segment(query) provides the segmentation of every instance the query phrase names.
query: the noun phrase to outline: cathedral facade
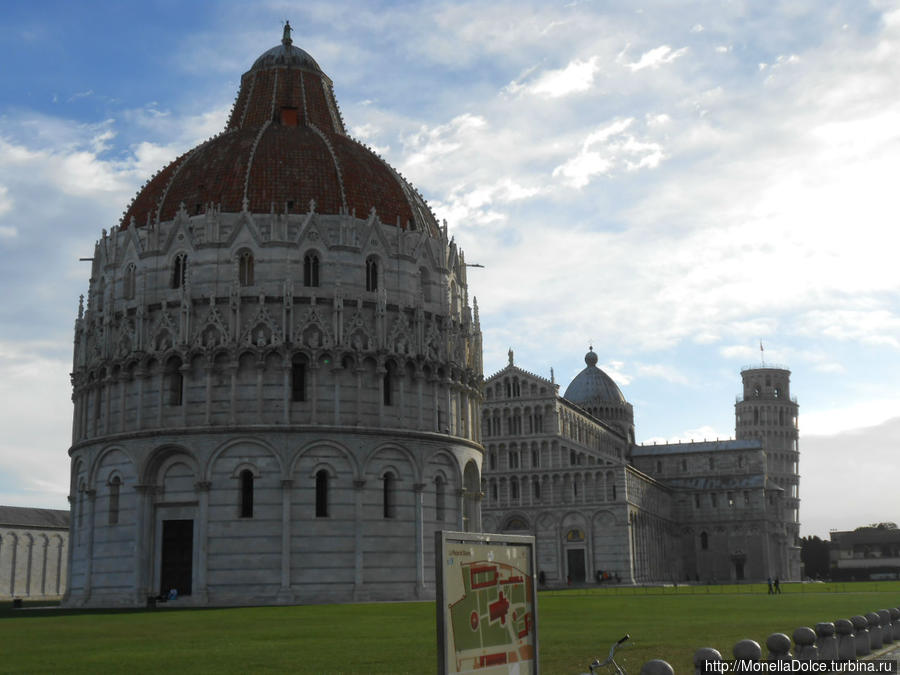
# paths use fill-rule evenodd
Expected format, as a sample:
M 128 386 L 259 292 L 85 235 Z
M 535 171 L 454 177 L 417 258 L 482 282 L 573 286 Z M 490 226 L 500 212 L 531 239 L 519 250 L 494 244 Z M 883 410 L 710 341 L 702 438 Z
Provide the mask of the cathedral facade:
M 288 25 L 281 44 L 262 54 L 244 76 L 225 130 L 158 171 L 139 192 L 119 223 L 96 242 L 87 303 L 79 307 L 75 330 L 70 498 L 72 513 L 66 606 L 141 606 L 154 597 L 172 597 L 182 604 L 209 605 L 434 597 L 434 530 L 481 530 L 480 509 L 482 355 L 477 304 L 469 299 L 464 256 L 417 192 L 394 168 L 347 134 L 330 81 L 309 54 L 293 45 Z
M 482 424 L 485 448 L 483 517 L 485 530 L 535 535 L 541 582 L 549 586 L 573 583 L 674 583 L 688 581 L 712 582 L 800 578 L 797 403 L 790 395 L 789 371 L 782 368 L 749 368 L 742 370 L 743 394 L 736 403 L 736 439 L 640 446 L 634 443 L 633 409 L 613 380 L 597 366 L 597 356 L 591 349 L 585 357 L 586 365 L 560 397 L 558 384 L 515 366 L 511 350 L 507 367 L 486 379 Z

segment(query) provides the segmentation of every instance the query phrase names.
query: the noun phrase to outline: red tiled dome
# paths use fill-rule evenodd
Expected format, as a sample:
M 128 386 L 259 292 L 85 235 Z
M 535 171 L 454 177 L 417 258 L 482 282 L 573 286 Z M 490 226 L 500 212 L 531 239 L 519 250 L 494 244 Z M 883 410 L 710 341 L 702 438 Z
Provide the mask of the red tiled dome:
M 305 213 L 314 199 L 316 212 L 326 214 L 352 213 L 365 218 L 373 207 L 382 223 L 439 234 L 438 224 L 422 197 L 386 162 L 346 134 L 330 80 L 306 52 L 292 45 L 287 28 L 282 44 L 263 53 L 243 76 L 235 105 L 224 132 L 182 155 L 153 177 L 138 194 L 123 216 L 122 225 L 171 220 L 183 202 L 189 214 L 202 213 L 211 202 L 225 212 L 239 212 L 245 207 L 254 213 L 282 212 Z

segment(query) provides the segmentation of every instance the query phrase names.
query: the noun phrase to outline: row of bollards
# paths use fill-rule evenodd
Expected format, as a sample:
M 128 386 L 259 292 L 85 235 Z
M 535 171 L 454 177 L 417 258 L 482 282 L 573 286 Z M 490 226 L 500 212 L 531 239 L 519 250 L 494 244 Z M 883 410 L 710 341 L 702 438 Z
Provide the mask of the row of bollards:
M 765 661 L 794 661 L 831 660 L 850 661 L 868 655 L 873 651 L 900 641 L 900 607 L 870 612 L 847 619 L 818 623 L 815 628 L 799 627 L 793 633 L 793 651 L 791 638 L 783 633 L 773 633 L 766 640 L 767 655 Z M 697 650 L 694 655 L 695 675 L 703 675 L 713 672 L 722 673 L 721 669 L 709 665 L 723 660 L 721 653 L 714 648 L 705 647 Z M 738 642 L 733 646 L 732 655 L 735 661 L 754 663 L 762 661 L 762 648 L 755 640 L 746 639 Z M 669 663 L 661 659 L 655 659 L 645 663 L 641 669 L 641 675 L 674 675 L 674 670 Z

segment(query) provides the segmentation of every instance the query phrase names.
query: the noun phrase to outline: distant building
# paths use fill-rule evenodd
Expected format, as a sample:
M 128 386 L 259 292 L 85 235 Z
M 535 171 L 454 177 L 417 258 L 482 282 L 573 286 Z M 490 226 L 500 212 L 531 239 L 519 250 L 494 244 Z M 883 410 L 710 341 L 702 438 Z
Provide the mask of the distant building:
M 67 589 L 67 562 L 70 516 L 69 511 L 7 506 L 0 506 L 0 600 L 9 600 L 14 598 L 31 599 L 59 599 Z
M 900 578 L 900 530 L 892 523 L 882 523 L 878 525 L 857 528 L 852 531 L 834 531 L 830 533 L 830 577 L 835 580 L 862 580 L 895 579 Z
M 607 580 L 635 583 L 694 580 L 729 581 L 799 578 L 797 404 L 789 395 L 789 371 L 778 368 L 748 368 L 742 371 L 744 393 L 736 405 L 737 440 L 635 446 L 633 410 L 614 381 L 597 366 L 597 356 L 591 349 L 585 357 L 586 365 L 560 397 L 558 384 L 515 366 L 511 350 L 508 366 L 486 379 L 482 426 L 486 454 L 483 472 L 483 523 L 486 531 L 529 533 L 537 536 L 538 565 L 546 584 Z

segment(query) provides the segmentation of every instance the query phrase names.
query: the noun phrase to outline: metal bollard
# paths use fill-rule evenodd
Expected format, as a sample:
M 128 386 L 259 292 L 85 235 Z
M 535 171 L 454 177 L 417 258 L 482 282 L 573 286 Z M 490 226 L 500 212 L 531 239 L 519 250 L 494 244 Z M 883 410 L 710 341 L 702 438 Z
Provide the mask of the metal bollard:
M 874 650 L 879 649 L 883 646 L 882 638 L 881 617 L 876 612 L 870 612 L 865 615 L 869 625 L 869 631 L 870 649 Z
M 891 608 L 890 611 L 893 626 L 892 629 L 893 636 L 894 641 L 900 641 L 900 608 Z
M 793 633 L 793 641 L 795 649 L 795 656 L 797 660 L 807 661 L 818 660 L 818 649 L 816 645 L 816 632 L 812 629 L 808 627 L 798 627 Z
M 762 652 L 760 645 L 755 641 L 750 639 L 746 639 L 740 641 L 733 646 L 733 657 L 735 661 L 740 661 L 746 663 L 756 663 L 761 661 Z
M 838 659 L 849 661 L 856 660 L 856 651 L 854 625 L 849 619 L 840 619 L 835 622 L 835 629 L 837 634 L 838 644 Z
M 886 609 L 877 610 L 877 614 L 881 617 L 882 639 L 882 643 L 886 646 L 894 642 L 893 632 L 893 628 L 890 610 Z
M 855 638 L 856 656 L 864 656 L 871 653 L 868 626 L 868 621 L 864 616 L 856 615 L 851 620 L 854 630 Z
M 643 664 L 640 671 L 640 675 L 674 675 L 674 669 L 669 663 L 661 659 L 654 659 Z
M 767 661 L 771 662 L 782 661 L 790 661 L 794 659 L 790 652 L 791 642 L 789 637 L 783 633 L 773 633 L 766 639 L 766 645 L 768 652 Z
M 818 650 L 818 656 L 819 660 L 838 660 L 838 641 L 835 635 L 835 624 L 831 622 L 821 622 L 816 624 L 815 630 L 817 638 L 816 643 Z
M 693 660 L 695 668 L 695 675 L 707 675 L 711 671 L 707 669 L 705 664 L 722 661 L 721 653 L 716 649 L 708 647 L 704 647 L 697 650 L 694 655 Z

